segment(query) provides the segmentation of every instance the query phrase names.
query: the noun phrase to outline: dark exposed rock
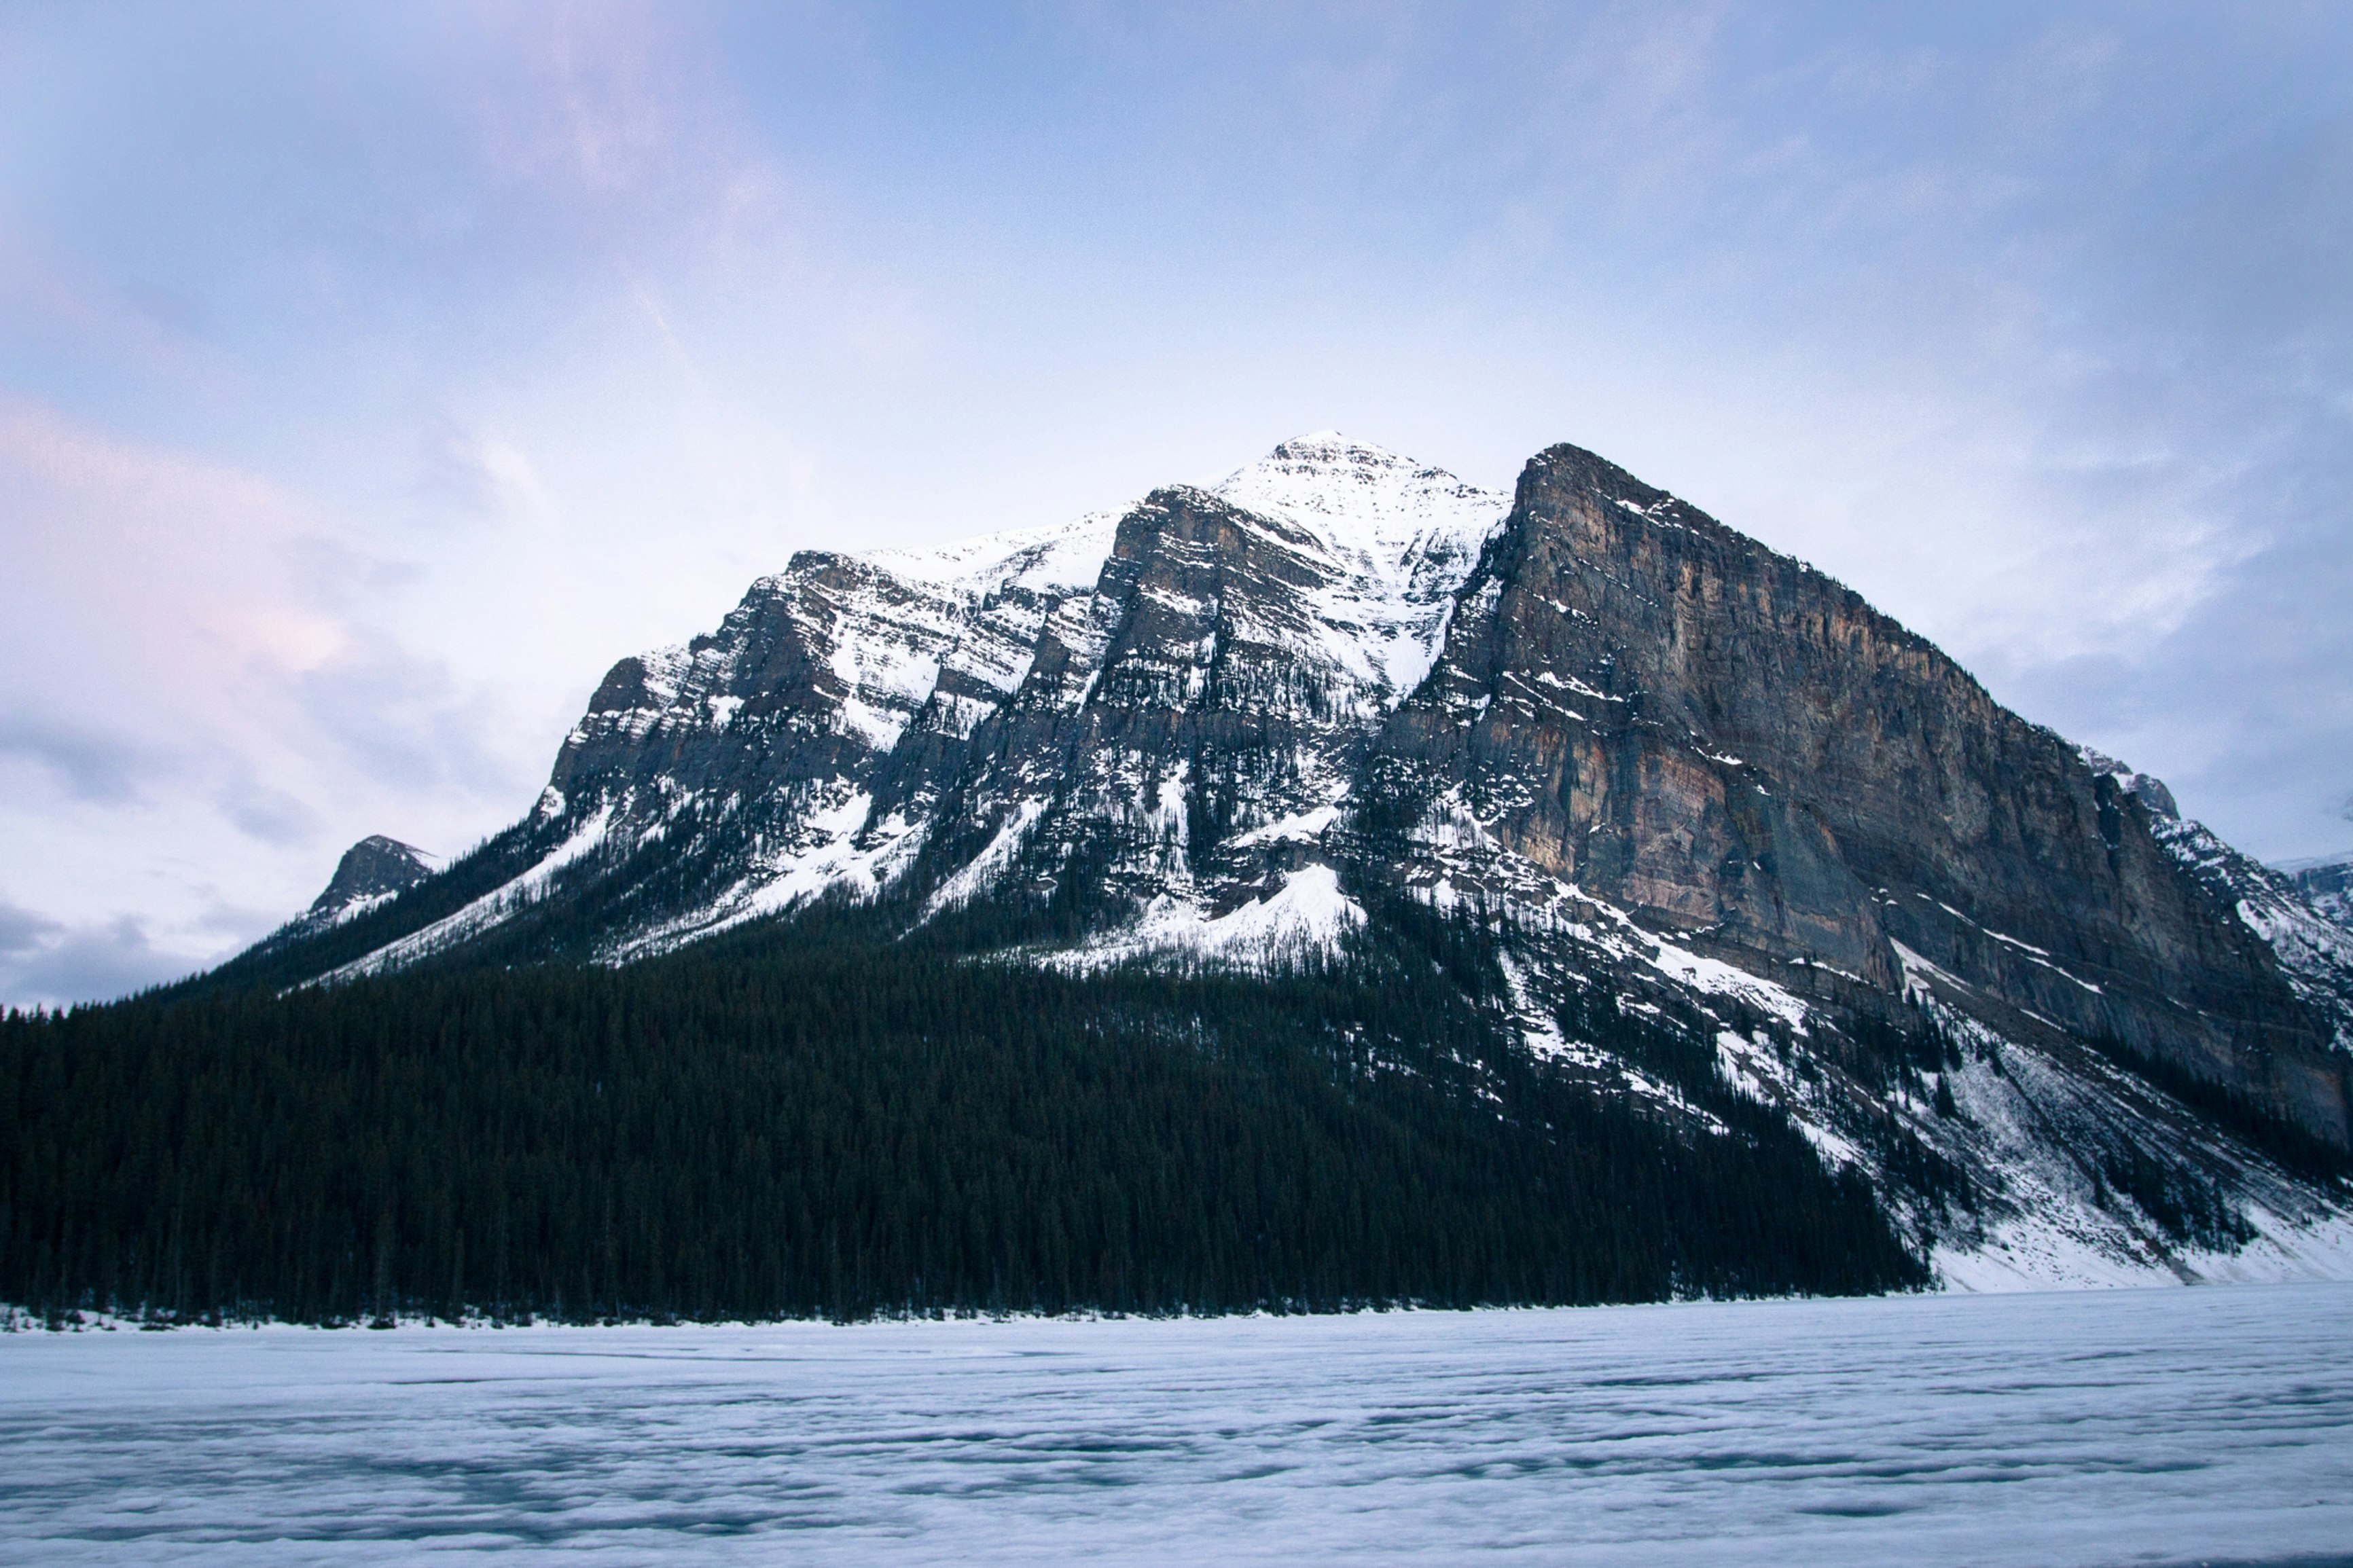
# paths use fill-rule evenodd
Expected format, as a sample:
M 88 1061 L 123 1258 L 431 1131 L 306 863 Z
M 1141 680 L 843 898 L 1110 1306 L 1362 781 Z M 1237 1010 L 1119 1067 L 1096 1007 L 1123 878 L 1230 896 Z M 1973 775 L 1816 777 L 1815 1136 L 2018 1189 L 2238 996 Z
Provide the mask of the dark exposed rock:
M 1816 570 L 1771 552 L 1588 452 L 1563 445 L 1529 463 L 1510 517 L 1464 591 L 1464 605 L 1430 680 L 1390 719 L 1380 783 L 1409 812 L 1439 801 L 1468 812 L 1514 857 L 1707 951 L 1763 970 L 1809 959 L 1898 990 L 1907 950 L 1996 1002 L 2126 1044 L 2253 1093 L 2340 1144 L 2349 1135 L 2346 1057 L 2329 1049 L 2336 1025 L 2289 985 L 2270 946 L 2151 832 L 2173 813 L 2161 786 L 2137 795 L 2054 734 L 2002 709 L 1956 663 Z
M 357 841 L 342 856 L 332 878 L 305 914 L 310 920 L 332 920 L 361 903 L 401 892 L 434 874 L 432 858 L 415 847 L 385 836 L 372 836 Z

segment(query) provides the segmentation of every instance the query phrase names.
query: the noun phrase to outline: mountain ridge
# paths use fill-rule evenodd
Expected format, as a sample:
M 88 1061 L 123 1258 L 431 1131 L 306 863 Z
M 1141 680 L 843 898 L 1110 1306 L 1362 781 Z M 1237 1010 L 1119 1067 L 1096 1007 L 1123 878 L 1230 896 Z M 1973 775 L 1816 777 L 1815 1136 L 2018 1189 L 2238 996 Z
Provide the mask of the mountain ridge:
M 887 930 L 1057 966 L 1158 963 L 1265 967 L 1335 951 L 1398 897 L 1509 924 L 1498 994 L 1535 1058 L 1675 1116 L 1689 1099 L 1656 1073 L 1578 1037 L 1579 1001 L 1603 981 L 1624 1005 L 1664 1010 L 1833 1161 L 1869 1166 L 1887 1202 L 1935 1234 L 1949 1279 L 2177 1271 L 2227 1277 L 2251 1246 L 2286 1268 L 2347 1253 L 2338 1207 L 2126 1061 L 2187 1076 L 2341 1151 L 2353 1131 L 2353 951 L 2295 886 L 2181 819 L 2162 785 L 2008 712 L 1959 665 L 1844 587 L 1575 446 L 1533 458 L 1509 499 L 1329 431 L 1294 440 L 1211 486 L 1167 486 L 1117 511 L 927 552 L 805 552 L 754 586 L 714 634 L 615 664 L 561 750 L 538 806 L 473 858 L 328 933 L 265 945 L 278 983 L 345 979 L 423 964 L 560 957 L 625 963 L 756 921 L 864 905 Z M 2184 1182 L 2227 1182 L 2260 1239 L 2200 1260 L 2099 1173 L 2152 1158 Z M 1965 1222 L 1892 1174 L 1888 1126 L 2001 1197 Z M 1871 1068 L 1862 1041 L 1922 1016 L 1958 1045 L 1932 1069 Z

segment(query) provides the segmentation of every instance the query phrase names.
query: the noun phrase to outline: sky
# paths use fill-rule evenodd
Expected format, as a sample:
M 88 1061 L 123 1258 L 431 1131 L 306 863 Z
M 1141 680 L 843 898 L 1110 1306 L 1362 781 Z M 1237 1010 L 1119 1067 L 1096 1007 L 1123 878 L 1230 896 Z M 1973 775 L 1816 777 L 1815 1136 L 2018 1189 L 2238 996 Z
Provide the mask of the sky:
M 1955 655 L 2010 708 L 2168 780 L 2187 812 L 2269 859 L 2353 849 L 2353 9 L 2338 5 L 1222 5 L 46 4 L 0 0 L 0 1005 L 106 997 L 217 962 L 307 905 L 352 840 L 383 832 L 447 857 L 522 816 L 599 676 L 617 657 L 701 632 L 797 550 L 920 542 L 1061 520 L 1231 469 L 1299 432 L 1335 427 L 1502 489 L 1540 447 L 1573 440 L 1842 580 Z

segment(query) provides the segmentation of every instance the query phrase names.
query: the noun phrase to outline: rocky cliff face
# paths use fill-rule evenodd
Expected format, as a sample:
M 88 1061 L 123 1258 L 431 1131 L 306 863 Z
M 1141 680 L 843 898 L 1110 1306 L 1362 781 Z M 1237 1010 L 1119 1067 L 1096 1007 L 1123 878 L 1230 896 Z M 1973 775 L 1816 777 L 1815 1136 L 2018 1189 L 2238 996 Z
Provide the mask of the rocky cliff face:
M 881 941 L 911 933 L 1062 966 L 1177 960 L 1261 966 L 1314 955 L 1402 907 L 1475 918 L 1501 935 L 1493 1003 L 1556 1069 L 1692 1117 L 1672 1081 L 1585 1042 L 1577 1022 L 1599 1004 L 1655 1016 L 1715 1053 L 1716 1072 L 1783 1109 L 1829 1158 L 1865 1167 L 1950 1260 L 1950 1279 L 2243 1270 L 2254 1245 L 2274 1270 L 2353 1262 L 2332 1198 L 2121 1061 L 2143 1061 L 2340 1150 L 2353 1140 L 2353 946 L 2295 887 L 2179 817 L 2163 787 L 2009 713 L 1953 662 L 1838 584 L 1571 446 L 1539 454 L 1509 498 L 1328 434 L 1292 442 L 1213 487 L 1168 487 L 1120 511 L 937 551 L 804 554 L 753 590 L 711 637 L 617 664 L 563 747 L 538 806 L 480 854 L 277 962 L 330 978 L 429 962 L 564 955 L 620 963 L 754 921 L 840 904 L 867 910 Z M 1871 1045 L 1893 1029 L 1945 1043 L 1891 1076 Z M 2181 1220 L 2224 1187 L 2244 1224 Z M 2173 1173 L 2128 1199 L 2108 1172 Z
M 1772 552 L 1585 451 L 1561 446 L 1528 465 L 1512 516 L 1472 579 L 1435 678 L 1391 719 L 1383 762 L 1394 809 L 1419 816 L 1417 879 L 1571 885 L 1704 952 L 1770 973 L 1794 963 L 1823 964 L 1886 992 L 1933 975 L 2000 1023 L 2025 1013 L 2084 1036 L 2107 1036 L 2246 1089 L 2340 1143 L 2352 1131 L 2343 1054 L 2328 1050 L 2340 1026 L 2342 984 L 2297 985 L 2311 963 L 2278 949 L 2288 918 L 2234 919 L 2238 892 L 2186 869 L 2168 799 L 2094 767 L 2060 737 L 2002 709 L 1959 666 L 1818 572 Z M 1450 851 L 1464 821 L 1493 854 Z M 2351 973 L 2338 952 L 2318 972 Z

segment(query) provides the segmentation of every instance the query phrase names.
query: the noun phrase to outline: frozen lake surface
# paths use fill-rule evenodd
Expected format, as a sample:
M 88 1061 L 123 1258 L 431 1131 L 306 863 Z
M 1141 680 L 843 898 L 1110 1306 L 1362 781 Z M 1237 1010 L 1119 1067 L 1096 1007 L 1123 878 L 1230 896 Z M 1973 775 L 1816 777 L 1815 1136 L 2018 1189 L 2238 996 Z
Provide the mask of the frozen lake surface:
M 2353 1286 L 2323 1285 L 1293 1320 L 803 1325 L 746 1329 L 261 1331 L 0 1335 L 0 1560 L 32 1563 L 368 1563 L 480 1552 L 511 1562 L 1010 1563 L 1452 1563 L 1473 1557 L 1541 1563 L 2353 1563 Z

